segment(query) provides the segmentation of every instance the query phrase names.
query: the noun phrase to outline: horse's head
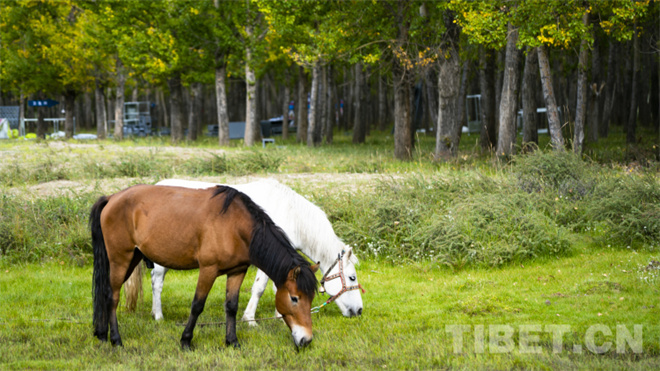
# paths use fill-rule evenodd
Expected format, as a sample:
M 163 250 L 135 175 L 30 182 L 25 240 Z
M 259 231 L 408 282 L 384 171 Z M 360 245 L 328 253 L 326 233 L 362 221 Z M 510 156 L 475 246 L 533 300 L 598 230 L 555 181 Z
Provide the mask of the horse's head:
M 287 278 L 284 284 L 277 288 L 276 299 L 276 309 L 282 315 L 284 320 L 290 329 L 296 346 L 300 347 L 305 346 L 311 342 L 313 337 L 312 330 L 311 305 L 315 295 L 318 282 L 314 274 L 318 268 L 318 264 L 313 266 L 299 266 L 289 271 Z
M 335 264 L 326 272 L 322 281 L 324 291 L 332 298 L 336 296 L 333 300 L 338 306 L 345 317 L 361 316 L 363 305 L 361 294 L 362 286 L 358 283 L 355 265 L 358 259 L 352 253 L 351 249 L 347 247 L 347 252 L 339 255 Z

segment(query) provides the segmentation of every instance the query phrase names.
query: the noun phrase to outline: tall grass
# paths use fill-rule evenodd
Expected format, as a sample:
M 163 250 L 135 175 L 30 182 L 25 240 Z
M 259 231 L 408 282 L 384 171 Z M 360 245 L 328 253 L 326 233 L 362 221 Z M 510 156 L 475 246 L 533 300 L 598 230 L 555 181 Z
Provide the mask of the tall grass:
M 586 161 L 572 154 L 540 151 L 514 157 L 512 163 L 493 168 L 474 158 L 430 165 L 420 153 L 414 163 L 405 163 L 395 172 L 389 159 L 359 147 L 353 154 L 356 159 L 330 158 L 325 164 L 330 172 L 344 171 L 390 173 L 392 178 L 383 177 L 365 190 L 345 192 L 330 186 L 305 191 L 329 216 L 338 234 L 363 256 L 390 261 L 429 261 L 440 266 L 459 268 L 467 266 L 494 266 L 540 258 L 571 255 L 573 236 L 586 234 L 597 242 L 620 246 L 651 247 L 660 239 L 660 186 L 653 170 L 627 171 Z M 276 172 L 291 168 L 292 163 L 305 166 L 316 151 L 295 145 L 285 149 L 277 148 L 217 153 L 204 150 L 184 156 L 174 156 L 161 150 L 113 152 L 103 148 L 96 152 L 78 154 L 75 162 L 48 152 L 45 156 L 3 166 L 0 170 L 0 186 L 10 187 L 55 179 L 99 179 L 121 177 L 158 179 L 171 176 L 234 175 Z M 56 197 L 34 200 L 4 194 L 0 202 L 0 252 L 6 259 L 37 261 L 48 255 L 83 256 L 88 252 L 86 225 L 87 209 L 99 194 L 92 192 L 70 197 Z M 336 147 L 319 150 L 324 156 L 337 156 Z M 418 165 L 418 171 L 408 171 Z
M 176 175 L 185 176 L 216 175 L 220 174 L 241 175 L 260 173 L 277 172 L 283 162 L 283 156 L 277 152 L 251 151 L 237 151 L 228 155 L 205 152 L 192 158 L 178 157 L 153 151 L 129 151 L 109 156 L 105 153 L 92 153 L 66 158 L 65 156 L 57 157 L 51 155 L 35 158 L 30 161 L 16 161 L 0 167 L 0 186 L 12 187 L 42 183 L 57 180 L 81 180 L 119 178 L 123 177 L 138 178 L 151 178 L 160 179 Z
M 87 221 L 90 206 L 95 199 L 91 194 L 87 194 L 74 197 L 52 197 L 27 201 L 20 197 L 4 194 L 0 198 L 0 253 L 0 259 L 10 263 L 14 262 L 37 261 L 54 257 L 66 257 L 78 264 L 85 264 L 91 253 L 91 244 L 89 233 L 87 229 Z

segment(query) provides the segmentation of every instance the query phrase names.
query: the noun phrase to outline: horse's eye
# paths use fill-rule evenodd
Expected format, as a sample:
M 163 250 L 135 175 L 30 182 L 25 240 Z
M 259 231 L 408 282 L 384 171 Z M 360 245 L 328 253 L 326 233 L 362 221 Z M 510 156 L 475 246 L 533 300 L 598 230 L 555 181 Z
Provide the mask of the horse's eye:
M 350 276 L 349 279 L 354 282 L 356 281 L 356 276 Z
M 293 304 L 297 304 L 299 299 L 297 296 L 291 296 L 291 300 Z

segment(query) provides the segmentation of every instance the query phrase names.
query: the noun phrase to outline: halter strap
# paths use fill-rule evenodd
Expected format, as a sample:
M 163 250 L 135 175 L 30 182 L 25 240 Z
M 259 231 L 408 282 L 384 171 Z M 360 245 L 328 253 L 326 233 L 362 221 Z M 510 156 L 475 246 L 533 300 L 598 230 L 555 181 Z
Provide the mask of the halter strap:
M 336 294 L 332 296 L 325 302 L 319 306 L 312 308 L 312 313 L 316 313 L 320 311 L 320 309 L 336 300 L 338 298 L 343 294 L 349 291 L 361 289 L 364 294 L 365 291 L 360 284 L 355 285 L 351 286 L 347 286 L 345 278 L 343 271 L 343 265 L 342 260 L 345 253 L 345 249 L 342 249 L 341 254 L 338 254 L 338 259 L 331 265 L 322 278 L 320 282 L 321 284 L 321 288 L 320 293 L 325 293 L 324 283 L 333 279 L 340 278 L 342 285 L 342 289 Z M 336 266 L 334 265 L 338 265 L 339 272 L 331 275 L 327 274 Z

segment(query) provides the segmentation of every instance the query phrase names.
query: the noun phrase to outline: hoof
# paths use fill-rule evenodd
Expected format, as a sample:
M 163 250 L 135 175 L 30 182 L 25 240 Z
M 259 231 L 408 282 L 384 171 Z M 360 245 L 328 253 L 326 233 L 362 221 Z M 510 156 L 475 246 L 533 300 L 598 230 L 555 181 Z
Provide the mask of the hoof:
M 190 342 L 181 341 L 181 347 L 182 351 L 191 351 L 193 350 Z

